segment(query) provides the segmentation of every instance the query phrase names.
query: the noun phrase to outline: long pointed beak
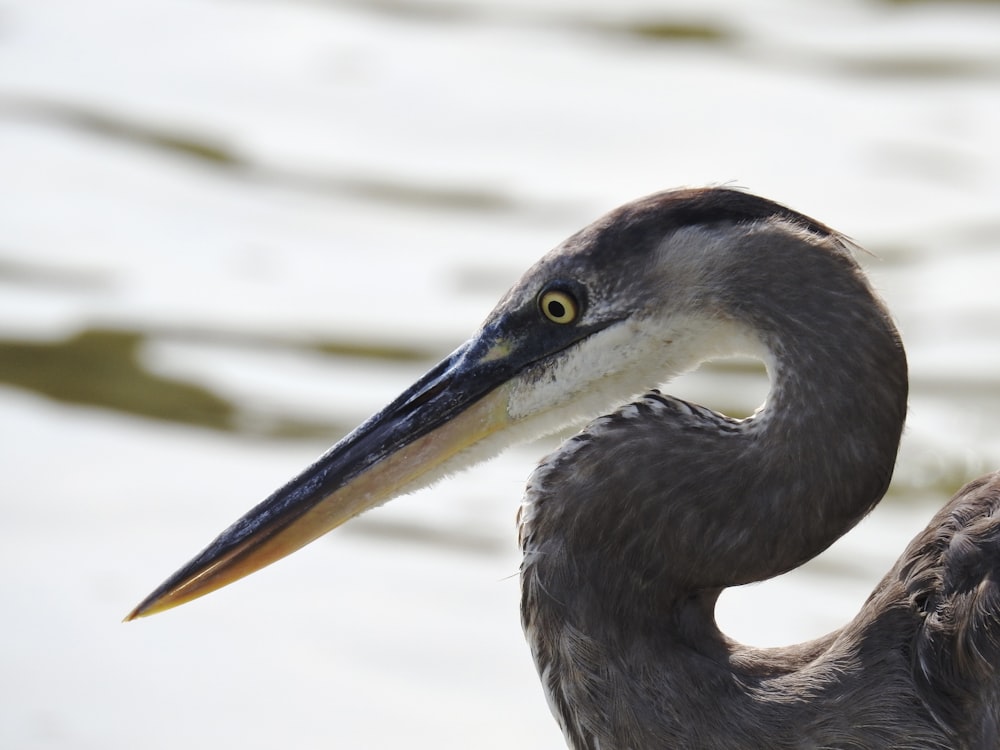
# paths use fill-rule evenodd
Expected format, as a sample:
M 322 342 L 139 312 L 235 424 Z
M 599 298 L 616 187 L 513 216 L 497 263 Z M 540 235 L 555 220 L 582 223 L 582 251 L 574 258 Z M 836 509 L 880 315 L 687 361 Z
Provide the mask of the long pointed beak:
M 216 540 L 154 591 L 124 619 L 130 620 L 172 608 L 229 584 L 289 554 L 369 508 L 433 481 L 447 471 L 449 459 L 511 423 L 507 408 L 512 369 L 503 340 L 490 342 L 482 337 L 464 345 L 421 378 L 390 405 L 356 429 L 310 466 L 223 532 Z

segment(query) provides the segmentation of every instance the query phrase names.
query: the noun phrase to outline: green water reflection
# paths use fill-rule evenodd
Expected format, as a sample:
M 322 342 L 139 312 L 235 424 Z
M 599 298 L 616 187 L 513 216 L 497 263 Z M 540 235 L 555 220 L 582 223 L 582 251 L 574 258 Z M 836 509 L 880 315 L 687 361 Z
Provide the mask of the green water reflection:
M 331 420 L 304 420 L 284 414 L 258 414 L 248 405 L 196 383 L 151 372 L 142 363 L 142 349 L 160 334 L 126 329 L 89 328 L 62 339 L 51 341 L 0 339 L 0 382 L 30 391 L 59 402 L 102 408 L 145 418 L 190 425 L 228 432 L 258 435 L 271 438 L 337 438 L 354 425 Z M 367 345 L 348 342 L 320 341 L 306 344 L 262 339 L 258 344 L 272 349 L 279 346 L 301 352 L 373 360 L 409 361 L 430 360 L 433 355 L 415 348 Z M 225 339 L 225 335 L 212 332 L 173 332 L 168 333 L 171 339 L 203 342 L 208 338 Z M 248 337 L 229 337 L 227 343 L 248 346 Z

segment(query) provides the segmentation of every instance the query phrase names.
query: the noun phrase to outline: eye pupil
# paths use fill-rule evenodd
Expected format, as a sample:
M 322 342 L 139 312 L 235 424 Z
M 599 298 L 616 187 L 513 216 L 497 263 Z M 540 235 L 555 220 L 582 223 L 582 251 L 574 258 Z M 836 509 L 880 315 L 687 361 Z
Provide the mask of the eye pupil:
M 549 289 L 541 294 L 539 301 L 539 307 L 542 314 L 551 322 L 563 325 L 574 323 L 578 317 L 580 311 L 577 301 L 571 293 L 558 289 Z

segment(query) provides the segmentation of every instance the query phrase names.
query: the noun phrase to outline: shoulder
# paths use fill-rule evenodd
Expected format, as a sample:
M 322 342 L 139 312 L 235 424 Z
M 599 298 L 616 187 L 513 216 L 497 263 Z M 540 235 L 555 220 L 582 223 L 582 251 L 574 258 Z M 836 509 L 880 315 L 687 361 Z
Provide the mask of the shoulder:
M 913 645 L 914 671 L 928 705 L 944 723 L 956 728 L 978 715 L 996 732 L 997 699 L 1000 692 L 1000 471 L 982 477 L 964 486 L 938 514 L 925 531 L 911 545 L 904 556 L 901 578 L 911 605 L 921 620 Z

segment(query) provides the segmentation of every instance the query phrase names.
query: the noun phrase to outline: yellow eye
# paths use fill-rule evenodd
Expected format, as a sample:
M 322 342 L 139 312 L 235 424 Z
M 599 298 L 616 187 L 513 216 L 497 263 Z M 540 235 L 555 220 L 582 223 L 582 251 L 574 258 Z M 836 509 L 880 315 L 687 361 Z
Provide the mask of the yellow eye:
M 569 324 L 575 321 L 579 313 L 578 303 L 572 295 L 564 291 L 552 289 L 542 293 L 539 300 L 541 310 L 547 319 L 558 324 Z

